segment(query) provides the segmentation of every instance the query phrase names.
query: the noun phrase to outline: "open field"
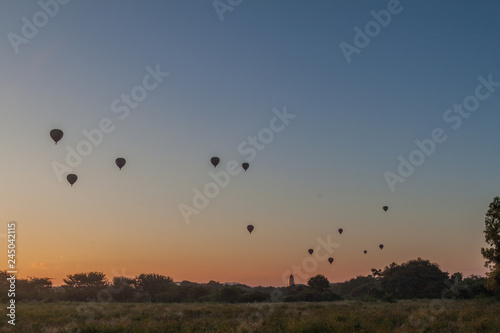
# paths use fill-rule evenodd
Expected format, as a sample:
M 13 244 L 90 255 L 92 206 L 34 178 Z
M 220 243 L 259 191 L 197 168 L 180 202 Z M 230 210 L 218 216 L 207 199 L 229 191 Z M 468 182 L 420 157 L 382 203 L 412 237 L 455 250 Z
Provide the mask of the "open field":
M 16 309 L 16 324 L 15 328 L 8 324 L 4 306 L 2 309 L 2 321 L 0 325 L 0 332 L 500 332 L 500 301 L 485 300 L 431 300 L 401 301 L 397 303 L 364 302 L 348 301 L 329 303 L 278 303 L 244 304 L 203 303 L 181 304 L 99 303 L 36 303 L 20 304 Z

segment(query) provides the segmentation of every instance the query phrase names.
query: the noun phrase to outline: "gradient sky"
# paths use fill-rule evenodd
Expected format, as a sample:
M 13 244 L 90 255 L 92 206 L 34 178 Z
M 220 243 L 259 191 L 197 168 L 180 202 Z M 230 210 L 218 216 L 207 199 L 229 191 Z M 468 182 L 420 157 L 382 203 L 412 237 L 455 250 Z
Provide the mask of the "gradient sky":
M 37 2 L 2 1 L 0 15 L 0 219 L 5 237 L 8 222 L 17 221 L 17 254 L 19 277 L 51 277 L 57 286 L 67 274 L 92 271 L 106 272 L 107 277 L 156 273 L 170 276 L 175 280 L 237 282 L 253 285 L 283 285 L 282 276 L 294 266 L 313 262 L 306 250 L 318 246 L 318 237 L 337 243 L 333 266 L 322 260 L 306 276 L 323 274 L 333 283 L 369 273 L 371 269 L 420 257 L 436 262 L 448 273 L 485 274 L 480 249 L 484 244 L 484 215 L 499 190 L 500 86 L 455 131 L 443 118 L 445 111 L 474 93 L 480 76 L 500 82 L 500 2 L 488 1 L 400 1 L 401 10 L 348 64 L 339 45 L 343 42 L 354 45 L 355 27 L 363 28 L 374 19 L 369 12 L 387 9 L 388 1 L 245 1 L 224 13 L 221 21 L 211 1 L 72 1 L 59 7 L 57 13 L 15 52 L 9 39 L 12 33 L 22 36 L 23 16 L 31 23 L 41 8 Z M 181 203 L 192 205 L 194 191 L 212 181 L 210 156 L 220 156 L 221 162 L 215 171 L 223 170 L 229 160 L 246 161 L 237 146 L 269 125 L 275 107 L 296 117 L 251 161 L 249 170 L 231 178 L 229 185 L 187 224 L 178 210 Z M 111 119 L 115 128 L 73 171 L 80 177 L 74 186 L 59 181 L 53 169 L 54 161 L 64 164 L 68 146 L 73 149 L 85 138 L 81 131 L 95 129 L 103 118 Z M 429 138 L 434 128 L 442 128 L 448 137 L 393 193 L 383 176 L 386 171 L 397 173 L 399 154 L 406 158 L 417 148 L 414 141 Z M 148 70 L 157 66 L 169 75 L 123 120 L 112 109 L 112 102 L 141 83 Z M 48 133 L 52 128 L 64 129 L 65 137 L 55 146 Z M 114 158 L 123 156 L 128 162 L 121 172 L 114 164 Z M 251 236 L 245 228 L 249 223 L 256 227 Z M 6 268 L 6 254 L 0 268 Z

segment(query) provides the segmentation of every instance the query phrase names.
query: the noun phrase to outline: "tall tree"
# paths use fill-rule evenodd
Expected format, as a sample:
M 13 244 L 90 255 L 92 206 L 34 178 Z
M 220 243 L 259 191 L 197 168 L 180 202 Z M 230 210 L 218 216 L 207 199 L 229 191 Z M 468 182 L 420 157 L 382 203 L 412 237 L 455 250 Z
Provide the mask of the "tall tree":
M 493 200 L 489 205 L 489 209 L 486 214 L 485 221 L 485 229 L 484 231 L 486 243 L 492 247 L 486 248 L 482 248 L 481 252 L 484 258 L 486 259 L 485 266 L 486 267 L 493 269 L 495 266 L 500 264 L 500 197 L 496 196 Z
M 491 247 L 487 248 L 482 248 L 481 252 L 484 258 L 486 259 L 485 266 L 491 269 L 491 271 L 488 275 L 488 279 L 486 286 L 488 290 L 493 291 L 500 292 L 500 197 L 496 196 L 490 204 L 485 219 L 485 229 L 484 231 L 486 243 Z

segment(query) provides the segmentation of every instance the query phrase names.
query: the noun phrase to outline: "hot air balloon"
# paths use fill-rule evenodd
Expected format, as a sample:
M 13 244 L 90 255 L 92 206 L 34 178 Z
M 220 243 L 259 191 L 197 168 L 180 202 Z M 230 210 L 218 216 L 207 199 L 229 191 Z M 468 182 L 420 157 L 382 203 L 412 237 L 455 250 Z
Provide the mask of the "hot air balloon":
M 55 144 L 62 139 L 63 135 L 63 131 L 59 129 L 54 129 L 50 131 L 50 135 L 53 140 L 54 140 Z
M 210 161 L 211 161 L 211 162 L 214 167 L 214 168 L 219 164 L 220 160 L 218 157 L 212 157 Z
M 343 229 L 341 228 L 338 229 L 339 234 L 342 234 L 343 233 Z
M 367 250 L 362 251 L 365 253 L 363 254 L 367 254 Z
M 126 160 L 125 159 L 120 157 L 121 158 L 117 158 L 115 161 L 116 165 L 119 167 L 120 171 L 125 164 L 126 164 Z
M 312 255 L 314 251 L 312 250 L 314 249 L 309 249 L 308 251 L 310 255 Z
M 254 226 L 253 225 L 249 225 L 248 224 L 247 229 L 249 231 L 250 235 L 254 229 Z
M 246 171 L 249 167 L 249 163 L 246 163 L 246 162 L 242 164 L 243 169 Z
M 384 245 L 382 244 L 380 244 L 379 247 L 381 250 L 383 249 Z
M 334 259 L 330 257 L 328 260 L 330 264 L 332 264 L 334 260 Z
M 388 210 L 388 206 L 383 206 L 383 210 L 386 212 Z
M 70 184 L 72 187 L 73 185 L 77 180 L 78 179 L 77 175 L 73 174 L 68 174 L 67 176 L 67 180 Z

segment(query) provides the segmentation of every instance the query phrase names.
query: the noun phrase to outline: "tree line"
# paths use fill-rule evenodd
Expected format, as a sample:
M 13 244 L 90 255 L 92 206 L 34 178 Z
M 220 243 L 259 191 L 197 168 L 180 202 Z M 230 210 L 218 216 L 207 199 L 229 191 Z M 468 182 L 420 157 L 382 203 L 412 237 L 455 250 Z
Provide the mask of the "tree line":
M 345 299 L 376 300 L 394 302 L 399 299 L 438 298 L 453 298 L 468 299 L 478 297 L 496 297 L 500 299 L 500 197 L 495 197 L 486 214 L 484 231 L 486 242 L 490 247 L 480 249 L 486 261 L 485 266 L 491 270 L 485 277 L 473 275 L 464 278 L 462 273 L 450 274 L 442 271 L 438 265 L 427 260 L 411 260 L 401 264 L 393 263 L 383 269 L 371 269 L 372 275 L 360 276 L 341 283 L 331 283 L 321 274 L 310 278 L 306 285 L 297 285 L 290 287 L 250 287 L 242 284 L 228 285 L 213 281 L 203 284 L 186 281 L 176 284 L 171 277 L 158 274 L 141 274 L 133 278 L 120 276 L 107 281 L 105 273 L 99 272 L 76 273 L 66 277 L 62 286 L 54 287 L 50 278 L 46 277 L 41 278 L 31 277 L 16 280 L 16 299 L 20 301 L 102 301 L 125 302 L 258 302 L 281 301 L 287 302 L 304 301 L 333 301 Z M 0 271 L 0 300 L 7 300 L 9 284 L 7 271 Z
M 176 284 L 171 277 L 158 274 L 140 274 L 134 278 L 124 277 L 115 277 L 109 282 L 103 272 L 78 273 L 66 276 L 63 286 L 54 287 L 49 278 L 39 278 L 17 279 L 16 284 L 16 299 L 20 301 L 101 301 L 124 302 L 217 302 L 239 303 L 279 301 L 284 302 L 307 301 L 333 301 L 345 299 L 364 300 L 379 300 L 393 302 L 398 299 L 439 298 L 453 298 L 468 299 L 476 297 L 500 296 L 498 292 L 488 287 L 488 278 L 474 275 L 464 278 L 461 273 L 448 274 L 440 269 L 438 265 L 427 260 L 411 260 L 401 264 L 393 263 L 383 269 L 372 269 L 372 275 L 360 276 L 341 283 L 331 283 L 322 274 L 309 278 L 307 285 L 297 285 L 290 287 L 252 287 L 240 284 L 228 285 L 213 281 L 203 284 L 186 281 Z M 6 280 L 8 274 L 3 270 L 0 274 L 0 298 L 6 300 L 8 287 Z

